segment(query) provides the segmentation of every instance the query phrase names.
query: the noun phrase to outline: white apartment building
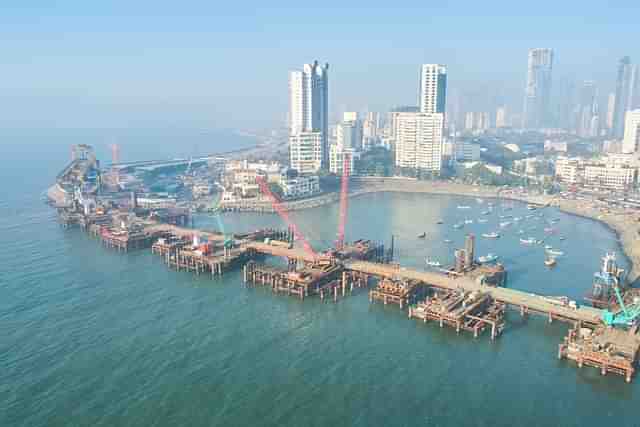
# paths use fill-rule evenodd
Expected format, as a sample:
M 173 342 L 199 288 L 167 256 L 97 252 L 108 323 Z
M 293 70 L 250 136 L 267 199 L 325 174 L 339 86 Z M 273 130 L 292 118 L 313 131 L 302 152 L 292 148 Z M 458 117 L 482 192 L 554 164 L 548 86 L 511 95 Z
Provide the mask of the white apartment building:
M 627 154 L 634 153 L 638 150 L 640 142 L 640 109 L 629 111 L 626 112 L 624 129 L 624 136 L 622 144 L 622 153 Z
M 423 64 L 421 67 L 419 100 L 418 104 L 420 108 L 420 112 L 429 114 L 445 112 L 446 98 L 447 72 L 445 66 L 440 64 Z
M 345 158 L 346 156 L 347 168 L 347 176 L 351 176 L 353 172 L 355 160 L 359 157 L 359 153 L 353 149 L 344 147 L 338 144 L 332 144 L 330 148 L 330 172 L 341 176 L 343 173 L 345 162 Z
M 301 174 L 315 174 L 322 166 L 322 162 L 323 152 L 322 147 L 323 141 L 321 132 L 301 132 L 296 134 L 290 135 L 289 140 L 290 167 L 296 170 Z
M 316 60 L 313 64 L 304 64 L 302 70 L 290 71 L 289 76 L 289 135 L 295 136 L 304 133 L 319 133 L 321 137 L 321 166 L 325 166 L 328 160 L 328 64 L 320 65 Z
M 280 181 L 280 185 L 283 192 L 283 197 L 288 199 L 292 198 L 307 197 L 320 193 L 319 176 L 305 176 L 289 177 L 285 171 L 282 175 Z
M 396 159 L 396 166 L 404 168 L 420 169 L 435 172 L 440 172 L 442 163 L 444 115 L 440 113 L 429 114 L 425 113 L 396 113 L 395 117 L 396 135 L 395 141 Z
M 583 175 L 582 163 L 580 159 L 562 157 L 556 158 L 555 167 L 555 177 L 560 181 L 569 184 L 577 184 L 582 181 Z
M 601 165 L 586 165 L 584 169 L 584 181 L 585 185 L 601 188 L 620 190 L 624 190 L 630 188 L 635 181 L 636 173 L 636 169 L 629 167 L 611 167 L 603 164 Z

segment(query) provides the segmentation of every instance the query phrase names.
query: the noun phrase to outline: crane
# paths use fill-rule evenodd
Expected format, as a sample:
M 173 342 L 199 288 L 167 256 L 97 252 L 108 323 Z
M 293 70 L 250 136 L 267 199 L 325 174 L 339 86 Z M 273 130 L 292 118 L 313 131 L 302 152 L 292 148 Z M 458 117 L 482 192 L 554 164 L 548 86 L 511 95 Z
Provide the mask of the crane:
M 640 316 L 640 304 L 635 304 L 635 303 L 628 307 L 625 305 L 624 300 L 620 292 L 617 282 L 613 284 L 613 288 L 620 307 L 620 311 L 614 312 L 607 310 L 603 313 L 602 318 L 603 322 L 608 326 L 629 327 L 633 326 L 637 323 Z

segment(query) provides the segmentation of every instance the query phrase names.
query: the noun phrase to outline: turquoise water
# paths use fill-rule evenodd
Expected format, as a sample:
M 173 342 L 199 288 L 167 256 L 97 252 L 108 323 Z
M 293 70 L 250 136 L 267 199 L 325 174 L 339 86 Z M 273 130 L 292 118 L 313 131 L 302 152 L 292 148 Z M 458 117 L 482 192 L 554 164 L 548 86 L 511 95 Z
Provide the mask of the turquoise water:
M 217 280 L 171 271 L 147 251 L 120 254 L 105 249 L 82 232 L 58 228 L 53 211 L 39 201 L 39 196 L 68 158 L 65 145 L 61 142 L 34 149 L 32 144 L 15 144 L 1 161 L 0 176 L 8 184 L 0 202 L 0 232 L 3 236 L 0 252 L 0 426 L 200 426 L 259 425 L 282 426 L 324 425 L 525 426 L 552 425 L 568 426 L 637 425 L 638 380 L 628 385 L 618 376 L 601 377 L 595 369 L 578 369 L 571 363 L 556 360 L 557 347 L 568 327 L 532 317 L 525 321 L 510 313 L 505 333 L 497 342 L 411 321 L 394 306 L 370 305 L 364 291 L 334 303 L 273 296 L 269 290 L 244 288 L 237 271 Z M 486 224 L 467 225 L 464 230 L 453 230 L 452 223 L 468 218 L 476 220 L 485 206 L 466 198 L 402 194 L 374 194 L 350 200 L 347 238 L 368 238 L 387 241 L 395 234 L 400 262 L 422 269 L 425 257 L 450 261 L 451 247 L 460 245 L 465 231 L 481 232 L 498 229 L 496 215 Z M 478 254 L 493 252 L 501 255 L 509 271 L 509 287 L 580 298 L 589 287 L 591 276 L 605 250 L 619 251 L 614 235 L 599 223 L 549 211 L 547 218 L 560 218 L 556 228 L 569 239 L 549 238 L 549 243 L 566 253 L 552 272 L 543 266 L 542 249 L 520 246 L 515 226 L 494 242 L 478 238 Z M 338 206 L 331 205 L 291 215 L 317 249 L 332 244 L 337 226 Z M 271 215 L 224 215 L 225 227 L 240 231 L 281 223 Z M 543 223 L 527 219 L 528 235 L 543 237 Z M 214 217 L 197 217 L 196 226 L 216 228 Z M 509 213 L 521 217 L 530 213 L 519 203 Z M 474 207 L 470 211 L 455 208 L 461 203 Z M 429 233 L 426 241 L 415 238 L 422 231 Z M 445 237 L 454 240 L 454 246 L 443 243 Z

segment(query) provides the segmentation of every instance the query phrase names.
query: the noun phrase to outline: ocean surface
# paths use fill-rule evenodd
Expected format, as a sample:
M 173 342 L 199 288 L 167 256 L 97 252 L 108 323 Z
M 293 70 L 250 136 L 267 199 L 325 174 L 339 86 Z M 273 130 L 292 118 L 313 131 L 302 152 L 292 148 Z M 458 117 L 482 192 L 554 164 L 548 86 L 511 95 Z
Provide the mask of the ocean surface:
M 336 303 L 274 296 L 268 289 L 244 288 L 238 271 L 218 279 L 171 271 L 147 250 L 122 254 L 105 249 L 80 230 L 64 230 L 57 225 L 54 211 L 40 201 L 41 194 L 68 160 L 70 143 L 94 143 L 103 159 L 110 154 L 103 131 L 0 132 L 0 178 L 3 182 L 0 215 L 0 426 L 317 426 L 334 425 L 379 426 L 639 426 L 640 380 L 627 385 L 620 376 L 601 377 L 598 371 L 557 360 L 557 348 L 568 328 L 565 324 L 534 317 L 523 320 L 515 313 L 508 313 L 506 331 L 496 342 L 410 320 L 396 307 L 370 304 L 364 289 Z M 605 252 L 616 251 L 623 266 L 627 264 L 612 232 L 599 223 L 546 209 L 542 219 L 525 219 L 502 230 L 503 237 L 494 241 L 478 237 L 477 254 L 497 253 L 509 269 L 508 286 L 551 295 L 567 295 L 578 300 L 590 289 L 592 276 Z M 512 203 L 507 213 L 498 208 L 485 224 L 476 223 L 486 205 L 472 198 L 402 194 L 373 194 L 350 199 L 346 239 L 366 238 L 389 242 L 392 234 L 396 237 L 397 259 L 404 265 L 424 269 L 426 256 L 448 264 L 466 234 L 498 230 L 499 214 L 525 217 L 530 213 L 523 204 Z M 187 155 L 195 144 L 201 152 L 225 151 L 249 145 L 252 141 L 225 132 L 175 131 L 120 132 L 121 159 Z M 293 219 L 317 250 L 329 247 L 336 238 L 338 208 L 336 204 L 291 214 Z M 521 246 L 517 231 L 524 228 L 526 237 L 545 238 L 543 229 L 555 217 L 557 232 L 545 241 L 565 253 L 552 271 L 543 266 L 543 248 Z M 227 232 L 283 225 L 276 215 L 225 214 L 221 219 Z M 216 218 L 198 215 L 196 227 L 218 229 Z M 458 231 L 451 226 L 465 219 L 475 220 Z M 416 239 L 425 230 L 427 239 Z

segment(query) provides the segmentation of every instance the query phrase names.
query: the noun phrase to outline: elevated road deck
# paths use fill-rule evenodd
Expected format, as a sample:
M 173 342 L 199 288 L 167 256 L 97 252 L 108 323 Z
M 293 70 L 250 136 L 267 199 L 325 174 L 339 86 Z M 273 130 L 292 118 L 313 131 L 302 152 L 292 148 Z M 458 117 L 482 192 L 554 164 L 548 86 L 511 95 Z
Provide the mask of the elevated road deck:
M 513 306 L 519 307 L 526 312 L 534 312 L 552 317 L 556 319 L 567 321 L 579 321 L 591 324 L 601 324 L 602 310 L 587 306 L 583 306 L 576 309 L 551 302 L 544 296 L 508 288 L 487 286 L 478 283 L 470 278 L 462 276 L 458 277 L 449 276 L 439 273 L 418 271 L 391 265 L 360 261 L 348 261 L 344 263 L 346 269 L 380 277 L 417 280 L 436 287 L 451 290 L 461 288 L 467 291 L 480 291 L 489 293 L 495 300 Z

